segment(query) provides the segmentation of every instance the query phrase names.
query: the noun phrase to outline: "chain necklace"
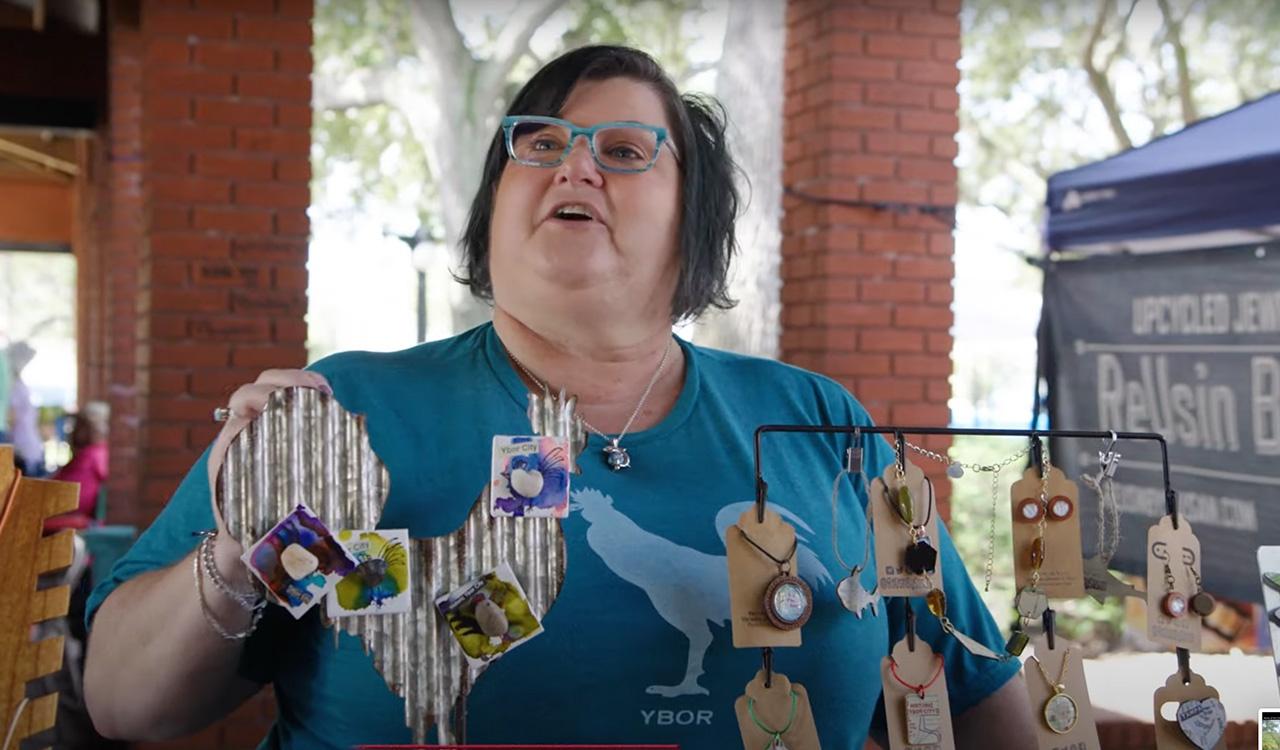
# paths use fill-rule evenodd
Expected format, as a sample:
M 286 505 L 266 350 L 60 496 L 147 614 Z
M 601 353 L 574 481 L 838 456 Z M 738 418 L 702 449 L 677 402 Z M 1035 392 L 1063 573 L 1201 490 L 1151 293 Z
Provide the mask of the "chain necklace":
M 608 442 L 602 450 L 606 458 L 607 465 L 616 472 L 630 467 L 631 459 L 627 450 L 619 443 L 625 437 L 643 407 L 664 370 L 672 348 L 669 340 L 658 366 L 627 421 L 618 435 L 612 438 L 594 427 L 584 417 L 578 416 L 587 430 Z M 544 392 L 550 392 L 549 386 L 534 374 L 507 349 L 506 353 L 513 363 Z
M 989 591 L 993 573 L 995 538 L 996 532 L 997 506 L 1000 494 L 1000 474 L 1003 469 L 1028 454 L 1030 448 L 1026 447 L 995 464 L 967 464 L 950 458 L 944 455 L 907 442 L 907 447 L 921 455 L 947 465 L 947 475 L 954 479 L 961 478 L 965 469 L 978 473 L 991 473 L 991 511 L 988 535 L 988 546 L 985 567 L 985 576 L 984 591 Z

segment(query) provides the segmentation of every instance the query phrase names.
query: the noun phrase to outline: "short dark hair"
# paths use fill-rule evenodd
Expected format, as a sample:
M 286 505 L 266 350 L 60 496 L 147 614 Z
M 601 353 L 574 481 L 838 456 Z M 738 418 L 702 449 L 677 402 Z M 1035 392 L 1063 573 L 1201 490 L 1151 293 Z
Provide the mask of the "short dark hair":
M 549 62 L 526 83 L 511 103 L 507 115 L 559 115 L 571 90 L 580 80 L 600 80 L 622 77 L 648 84 L 662 97 L 678 153 L 682 187 L 682 209 L 679 246 L 681 270 L 672 302 L 673 321 L 696 318 L 709 307 L 728 309 L 736 303 L 728 294 L 728 269 L 736 248 L 735 224 L 741 199 L 734 178 L 738 169 L 730 154 L 726 136 L 727 121 L 723 106 L 711 96 L 680 94 L 670 77 L 649 54 L 624 46 L 596 45 L 574 49 Z M 456 278 L 481 299 L 492 300 L 492 283 L 488 266 L 490 227 L 497 184 L 508 159 L 501 128 L 490 143 L 479 188 L 472 203 L 461 243 L 464 271 Z

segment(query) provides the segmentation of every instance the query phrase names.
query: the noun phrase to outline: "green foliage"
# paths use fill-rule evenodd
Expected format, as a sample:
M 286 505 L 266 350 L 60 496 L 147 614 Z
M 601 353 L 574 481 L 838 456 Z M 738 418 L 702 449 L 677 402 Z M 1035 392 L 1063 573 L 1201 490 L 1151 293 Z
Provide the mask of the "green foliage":
M 1047 175 L 1105 157 L 1119 148 L 1084 66 L 1085 52 L 1097 15 L 1105 8 L 1107 21 L 1095 49 L 1094 60 L 1113 89 L 1125 130 L 1135 146 L 1183 127 L 1174 41 L 1186 48 L 1190 76 L 1189 89 L 1200 117 L 1211 116 L 1280 87 L 1280 5 L 1272 0 L 1168 0 L 1175 19 L 1183 19 L 1175 35 L 1155 0 L 1028 0 L 966 0 L 962 17 L 964 24 L 961 96 L 961 198 L 964 203 L 997 206 L 1026 230 L 1027 252 L 1034 252 Z
M 341 220 L 350 214 L 412 212 L 428 222 L 437 212 L 436 180 L 457 178 L 430 174 L 425 153 L 427 145 L 414 133 L 392 94 L 384 103 L 316 112 L 313 128 L 313 203 L 319 216 Z M 548 27 L 561 26 L 568 28 L 547 52 L 526 54 L 514 68 L 505 93 L 507 101 L 542 63 L 566 49 L 590 43 L 626 43 L 648 50 L 678 78 L 691 69 L 685 52 L 692 40 L 685 30 L 684 18 L 702 8 L 698 0 L 654 0 L 618 2 L 607 0 L 572 0 L 547 22 Z M 318 0 L 314 20 L 316 77 L 341 81 L 374 70 L 411 70 L 418 61 L 404 0 Z M 494 8 L 479 12 L 463 3 L 453 3 L 470 54 L 481 60 L 487 59 L 505 20 Z M 433 133 L 432 138 L 448 139 L 449 133 Z M 463 14 L 485 13 L 476 19 Z

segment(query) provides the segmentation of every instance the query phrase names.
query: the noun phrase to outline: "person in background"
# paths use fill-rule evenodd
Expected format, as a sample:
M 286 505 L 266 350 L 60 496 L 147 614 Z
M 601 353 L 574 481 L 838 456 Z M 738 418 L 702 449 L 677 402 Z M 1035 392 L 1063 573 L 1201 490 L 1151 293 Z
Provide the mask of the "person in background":
M 96 515 L 100 492 L 108 476 L 108 453 L 107 440 L 110 405 L 100 401 L 91 401 L 86 403 L 81 412 L 73 417 L 73 425 L 70 437 L 72 456 L 70 461 L 53 475 L 52 479 L 79 483 L 79 503 L 77 509 L 71 512 L 50 518 L 45 523 L 45 533 L 64 528 L 83 529 L 97 524 Z
M 39 434 L 37 409 L 31 399 L 30 390 L 22 378 L 22 372 L 35 356 L 35 351 L 25 340 L 12 343 L 8 350 L 11 379 L 8 404 L 11 436 L 14 447 L 16 464 L 27 477 L 39 477 L 45 475 L 43 445 Z

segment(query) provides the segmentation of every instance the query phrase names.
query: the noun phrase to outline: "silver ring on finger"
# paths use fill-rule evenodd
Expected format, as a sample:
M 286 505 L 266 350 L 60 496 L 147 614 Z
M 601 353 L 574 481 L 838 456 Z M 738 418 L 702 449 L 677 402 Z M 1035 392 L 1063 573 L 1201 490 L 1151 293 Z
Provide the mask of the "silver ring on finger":
M 229 407 L 218 407 L 213 410 L 213 420 L 216 422 L 227 422 L 233 415 L 233 410 Z

